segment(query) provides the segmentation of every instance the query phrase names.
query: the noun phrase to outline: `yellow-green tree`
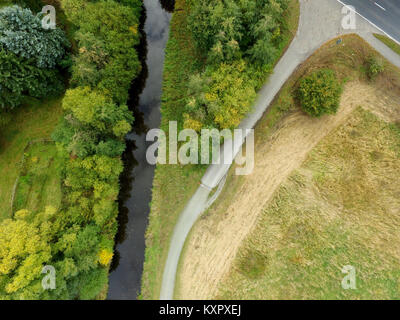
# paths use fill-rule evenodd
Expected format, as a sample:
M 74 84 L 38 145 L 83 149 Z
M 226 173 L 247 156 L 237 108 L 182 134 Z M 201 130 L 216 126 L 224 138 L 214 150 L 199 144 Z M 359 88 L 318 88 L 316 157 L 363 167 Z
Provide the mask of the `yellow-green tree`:
M 9 219 L 5 220 L 0 223 L 0 298 L 12 298 L 27 299 L 39 296 L 43 289 L 41 285 L 42 269 L 51 259 L 51 241 L 54 237 L 56 230 L 51 222 L 52 218 L 55 214 L 55 208 L 47 207 L 45 212 L 33 215 L 28 210 L 21 210 L 15 214 L 15 219 Z
M 232 129 L 236 128 L 244 117 L 249 111 L 256 96 L 255 85 L 248 75 L 248 66 L 244 60 L 239 60 L 229 64 L 223 63 L 216 68 L 212 67 L 206 70 L 205 74 L 193 76 L 189 84 L 188 97 L 185 118 L 185 127 L 199 131 L 200 125 L 204 127 L 212 127 L 220 129 Z

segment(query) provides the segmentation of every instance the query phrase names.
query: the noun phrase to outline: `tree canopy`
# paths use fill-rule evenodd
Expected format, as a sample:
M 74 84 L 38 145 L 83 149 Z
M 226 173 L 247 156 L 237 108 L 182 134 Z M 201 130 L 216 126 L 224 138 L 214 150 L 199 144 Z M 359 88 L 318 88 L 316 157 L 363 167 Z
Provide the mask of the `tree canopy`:
M 0 47 L 7 50 L 24 59 L 33 59 L 37 67 L 53 69 L 57 66 L 66 54 L 66 50 L 70 45 L 63 31 L 59 28 L 51 29 L 44 29 L 41 22 L 40 15 L 34 15 L 30 9 L 25 9 L 18 6 L 11 6 L 0 9 Z
M 259 83 L 265 80 L 266 75 L 271 69 L 281 51 L 281 45 L 283 41 L 282 30 L 286 27 L 284 22 L 283 15 L 288 6 L 288 0 L 264 0 L 258 1 L 238 0 L 190 0 L 190 13 L 188 19 L 188 26 L 197 47 L 207 60 L 206 68 L 202 73 L 192 76 L 188 84 L 186 111 L 183 115 L 184 126 L 198 131 L 205 127 L 209 128 L 228 129 L 234 129 L 250 110 L 255 98 Z

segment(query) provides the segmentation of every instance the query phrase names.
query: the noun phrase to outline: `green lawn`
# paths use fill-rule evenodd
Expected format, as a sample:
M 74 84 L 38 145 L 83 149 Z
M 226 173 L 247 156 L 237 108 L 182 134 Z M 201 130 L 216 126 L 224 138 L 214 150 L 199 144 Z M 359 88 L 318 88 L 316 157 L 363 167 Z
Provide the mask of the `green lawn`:
M 22 165 L 21 172 L 16 189 L 13 205 L 13 212 L 23 209 L 27 209 L 32 212 L 40 212 L 44 210 L 46 206 L 51 206 L 55 208 L 60 208 L 61 200 L 61 171 L 63 163 L 63 158 L 59 156 L 58 151 L 54 143 L 35 142 L 26 149 Z
M 59 120 L 62 115 L 61 98 L 43 102 L 32 100 L 28 103 L 18 108 L 12 115 L 12 121 L 4 127 L 0 128 L 0 220 L 11 216 L 11 202 L 12 190 L 16 180 L 20 173 L 20 167 L 19 163 L 22 158 L 24 150 L 29 141 L 42 138 L 49 138 Z
M 374 36 L 378 39 L 395 52 L 400 55 L 400 45 L 391 39 L 386 36 L 379 34 L 374 34 Z

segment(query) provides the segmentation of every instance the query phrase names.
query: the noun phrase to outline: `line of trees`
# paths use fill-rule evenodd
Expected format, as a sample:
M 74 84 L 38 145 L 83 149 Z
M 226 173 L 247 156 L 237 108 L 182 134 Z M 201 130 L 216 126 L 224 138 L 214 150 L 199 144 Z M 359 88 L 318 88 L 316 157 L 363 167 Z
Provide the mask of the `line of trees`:
M 119 176 L 123 168 L 120 156 L 125 149 L 124 136 L 130 131 L 133 118 L 126 105 L 130 84 L 141 68 L 135 47 L 139 42 L 139 19 L 143 3 L 139 0 L 100 0 L 96 1 L 76 0 L 62 0 L 61 4 L 65 14 L 75 30 L 74 37 L 78 46 L 77 53 L 73 58 L 71 88 L 67 91 L 63 101 L 65 116 L 54 133 L 53 137 L 65 159 L 63 187 L 63 206 L 58 212 L 48 207 L 44 213 L 33 213 L 23 210 L 16 213 L 14 218 L 0 222 L 0 298 L 13 299 L 96 299 L 107 287 L 109 266 L 113 255 L 114 238 L 117 228 L 118 207 L 116 202 L 119 190 Z M 43 291 L 41 268 L 45 265 L 53 265 L 56 270 L 56 289 Z

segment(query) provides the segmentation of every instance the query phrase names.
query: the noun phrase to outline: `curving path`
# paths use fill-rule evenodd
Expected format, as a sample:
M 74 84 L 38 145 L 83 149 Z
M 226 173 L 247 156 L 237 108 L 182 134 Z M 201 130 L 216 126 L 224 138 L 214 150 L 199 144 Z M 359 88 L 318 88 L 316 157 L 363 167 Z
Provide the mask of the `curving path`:
M 268 81 L 260 91 L 252 112 L 240 123 L 239 128 L 246 129 L 253 128 L 264 113 L 280 89 L 300 63 L 304 61 L 316 51 L 321 45 L 335 37 L 348 33 L 356 33 L 362 37 L 373 47 L 392 63 L 400 68 L 400 57 L 374 37 L 372 33 L 382 33 L 366 20 L 357 16 L 357 30 L 344 30 L 341 25 L 343 4 L 335 0 L 300 0 L 301 10 L 298 31 L 287 51 L 278 63 Z M 211 190 L 219 185 L 231 165 L 221 165 L 210 165 L 202 179 L 202 183 L 185 208 L 179 218 L 171 240 L 169 252 L 164 271 L 160 296 L 160 300 L 169 300 L 173 299 L 174 288 L 177 268 L 181 252 L 187 236 L 195 222 L 206 208 Z M 236 141 L 232 157 L 239 151 L 243 141 Z M 222 155 L 226 144 L 220 149 Z

